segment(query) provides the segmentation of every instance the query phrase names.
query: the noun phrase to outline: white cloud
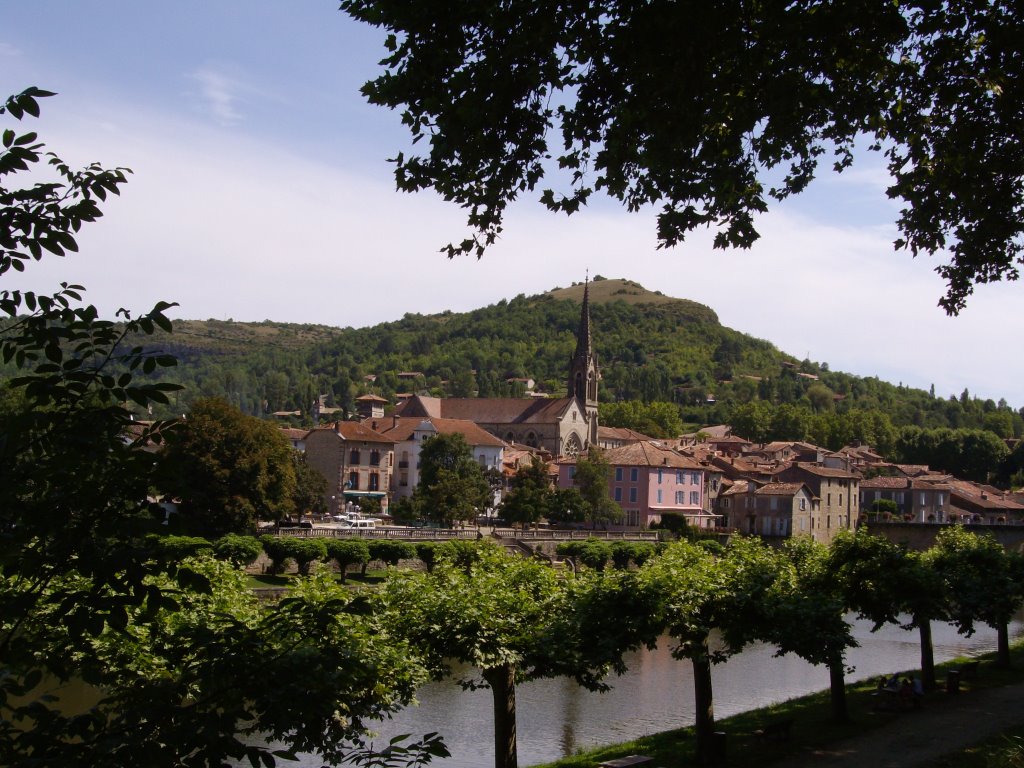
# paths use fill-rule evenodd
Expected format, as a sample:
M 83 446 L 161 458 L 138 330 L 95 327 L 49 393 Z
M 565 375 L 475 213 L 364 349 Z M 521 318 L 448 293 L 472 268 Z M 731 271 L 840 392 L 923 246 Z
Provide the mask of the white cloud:
M 224 127 L 230 127 L 241 123 L 243 115 L 238 105 L 245 95 L 252 92 L 252 88 L 246 85 L 238 79 L 211 67 L 205 67 L 189 74 L 190 79 L 196 81 L 200 87 L 200 96 L 207 110 L 216 123 Z
M 21 50 L 13 44 L 4 41 L 0 41 L 0 57 L 18 57 L 22 55 Z
M 307 322 L 358 327 L 399 318 L 406 312 L 466 311 L 521 293 L 534 294 L 596 274 L 634 279 L 650 289 L 710 305 L 726 325 L 768 340 L 791 354 L 829 363 L 833 368 L 926 388 L 934 381 L 940 395 L 969 390 L 1024 406 L 1024 362 L 997 349 L 1012 349 L 1004 336 L 1024 319 L 1019 284 L 983 286 L 960 318 L 949 319 L 934 305 L 944 288 L 927 261 L 892 252 L 893 228 L 885 223 L 842 226 L 809 218 L 794 206 L 783 205 L 758 223 L 764 237 L 749 251 L 713 251 L 710 233 L 698 233 L 674 251 L 656 250 L 654 215 L 588 210 L 566 219 L 525 201 L 511 208 L 503 238 L 483 259 L 446 259 L 437 249 L 464 234 L 463 212 L 428 193 L 411 196 L 396 193 L 384 164 L 372 179 L 253 140 L 158 115 L 147 117 L 104 108 L 103 119 L 59 126 L 43 135 L 66 159 L 130 166 L 135 172 L 121 199 L 109 203 L 104 220 L 82 230 L 82 254 L 35 264 L 26 280 L 38 288 L 64 279 L 87 285 L 90 299 L 108 315 L 123 304 L 142 310 L 161 298 L 181 302 L 178 317 Z

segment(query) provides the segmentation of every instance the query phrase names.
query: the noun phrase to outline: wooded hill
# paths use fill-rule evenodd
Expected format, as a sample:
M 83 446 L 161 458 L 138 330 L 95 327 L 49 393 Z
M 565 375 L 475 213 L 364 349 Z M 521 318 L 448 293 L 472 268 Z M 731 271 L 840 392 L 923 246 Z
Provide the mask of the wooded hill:
M 177 321 L 174 332 L 156 342 L 181 360 L 170 376 L 184 386 L 165 415 L 184 412 L 196 396 L 220 395 L 252 415 L 299 410 L 298 423 L 310 423 L 310 408 L 319 395 L 326 395 L 325 405 L 353 411 L 355 398 L 369 391 L 390 399 L 398 392 L 425 392 L 440 396 L 514 396 L 524 394 L 524 379 L 534 379 L 538 390 L 557 396 L 564 394 L 567 363 L 574 349 L 584 285 L 578 284 L 529 297 L 523 295 L 466 313 L 408 314 L 396 321 L 358 329 L 267 322 Z M 867 410 L 884 412 L 894 426 L 989 428 L 1003 437 L 1020 436 L 1024 420 L 1004 402 L 974 400 L 967 392 L 953 398 L 828 369 L 827 364 L 799 360 L 766 342 L 724 327 L 710 307 L 648 291 L 633 281 L 597 277 L 589 284 L 593 337 L 602 372 L 601 401 L 631 400 L 675 403 L 688 426 L 726 422 L 740 404 L 755 402 L 802 405 L 813 412 Z

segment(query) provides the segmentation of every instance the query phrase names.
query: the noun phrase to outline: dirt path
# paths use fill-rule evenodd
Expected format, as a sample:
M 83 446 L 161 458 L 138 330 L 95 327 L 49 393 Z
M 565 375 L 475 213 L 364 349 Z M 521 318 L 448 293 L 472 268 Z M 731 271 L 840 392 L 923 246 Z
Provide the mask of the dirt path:
M 925 765 L 942 756 L 993 736 L 1010 727 L 1024 723 L 1024 683 L 1004 687 L 965 692 L 918 711 L 871 715 L 892 718 L 892 722 L 863 735 L 838 743 L 828 750 L 815 751 L 787 760 L 787 768 L 908 768 Z M 946 697 L 945 693 L 936 693 L 936 697 Z

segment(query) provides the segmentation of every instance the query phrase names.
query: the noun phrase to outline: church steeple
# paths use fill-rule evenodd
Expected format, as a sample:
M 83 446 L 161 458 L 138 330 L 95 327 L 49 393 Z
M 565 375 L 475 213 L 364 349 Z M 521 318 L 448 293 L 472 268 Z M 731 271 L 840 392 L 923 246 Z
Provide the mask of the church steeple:
M 569 365 L 568 390 L 570 396 L 576 398 L 581 408 L 585 412 L 589 425 L 587 440 L 595 444 L 597 440 L 598 382 L 600 377 L 596 355 L 593 351 L 590 313 L 589 306 L 589 276 L 585 282 L 576 348 Z

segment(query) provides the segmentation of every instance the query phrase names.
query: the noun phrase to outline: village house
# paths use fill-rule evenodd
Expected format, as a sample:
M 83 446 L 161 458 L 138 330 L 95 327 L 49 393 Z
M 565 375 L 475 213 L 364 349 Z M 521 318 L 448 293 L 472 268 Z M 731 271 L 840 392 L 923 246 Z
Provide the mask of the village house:
M 988 485 L 950 478 L 946 483 L 950 489 L 950 520 L 963 523 L 996 525 L 1024 523 L 1024 506 L 1015 499 L 1013 495 Z
M 328 482 L 325 497 L 330 514 L 336 514 L 349 502 L 358 503 L 360 499 L 371 498 L 379 501 L 383 512 L 388 510 L 388 494 L 394 462 L 394 441 L 378 433 L 361 423 L 340 421 L 331 426 L 316 428 L 307 434 L 305 440 L 305 452 L 309 465 L 321 473 Z
M 723 525 L 728 518 L 728 523 L 743 533 L 769 538 L 786 538 L 796 536 L 808 536 L 815 539 L 821 539 L 820 532 L 811 528 L 811 522 L 817 509 L 818 500 L 803 482 L 758 484 L 751 481 L 738 481 L 720 496 L 720 509 L 723 516 Z
M 379 418 L 383 418 L 388 401 L 384 398 L 373 394 L 365 394 L 355 399 L 357 413 L 361 420 Z
M 697 462 L 674 451 L 650 442 L 640 442 L 604 451 L 603 456 L 612 469 L 609 485 L 609 496 L 624 510 L 623 526 L 631 528 L 647 528 L 670 515 L 682 516 L 689 525 L 696 527 L 712 527 L 716 516 L 704 510 L 704 468 Z M 567 459 L 559 462 L 559 487 L 568 488 L 574 484 L 576 459 Z
M 393 473 L 390 487 L 393 499 L 410 496 L 419 483 L 420 451 L 424 441 L 438 434 L 449 435 L 456 434 L 461 435 L 469 447 L 474 458 L 484 470 L 502 471 L 505 443 L 470 421 L 436 418 L 421 418 L 417 417 L 401 418 L 396 416 L 377 423 L 376 430 L 386 437 L 394 441 L 394 450 L 397 461 L 397 468 Z
M 897 508 L 892 520 L 911 522 L 929 522 L 942 523 L 947 522 L 950 511 L 950 485 L 940 482 L 936 483 L 900 476 L 889 477 L 879 476 L 859 481 L 862 519 L 870 520 L 874 517 L 885 520 L 884 513 L 876 513 L 872 507 L 876 501 L 886 500 L 894 502 Z
M 859 474 L 809 463 L 798 462 L 775 474 L 774 482 L 789 483 L 804 483 L 812 494 L 819 499 L 817 509 L 813 510 L 808 520 L 808 533 L 816 540 L 830 542 L 838 530 L 855 530 L 859 520 Z
M 304 452 L 305 448 L 305 439 L 309 431 L 308 429 L 281 427 L 279 431 L 287 438 L 294 449 L 299 452 Z

